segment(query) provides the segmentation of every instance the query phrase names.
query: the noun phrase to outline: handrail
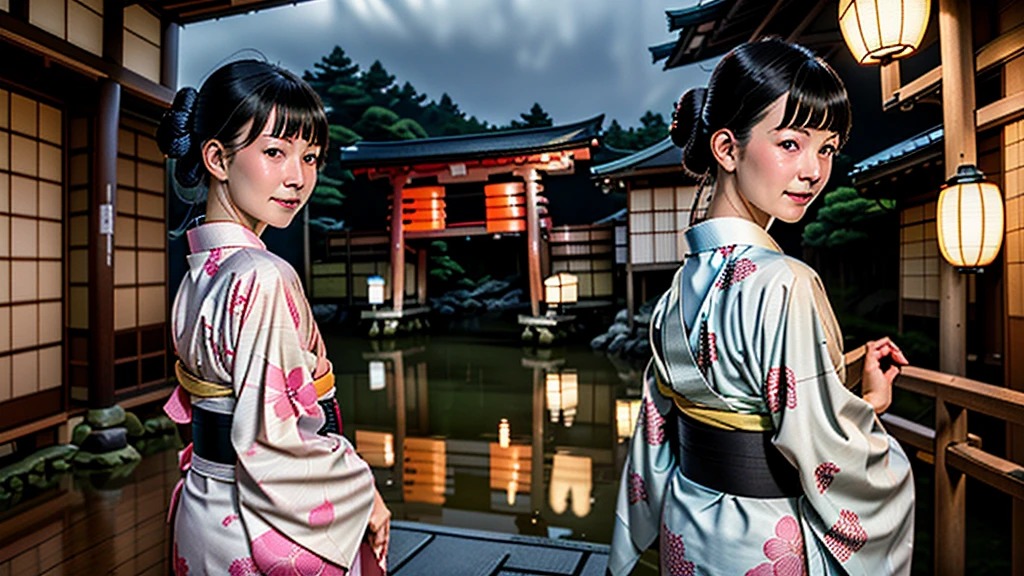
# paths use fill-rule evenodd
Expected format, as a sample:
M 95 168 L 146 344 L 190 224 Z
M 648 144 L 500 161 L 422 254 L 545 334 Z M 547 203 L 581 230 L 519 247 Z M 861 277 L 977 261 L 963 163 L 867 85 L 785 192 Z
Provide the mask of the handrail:
M 893 383 L 896 387 L 935 399 L 935 429 L 892 414 L 883 414 L 880 418 L 892 436 L 909 446 L 918 449 L 918 458 L 936 465 L 935 480 L 934 564 L 937 574 L 962 575 L 965 571 L 965 551 L 964 534 L 966 503 L 964 475 L 972 477 L 1024 502 L 1024 466 L 986 452 L 981 447 L 981 439 L 967 431 L 967 412 L 973 411 L 1003 420 L 1008 424 L 1024 426 L 1024 392 L 988 384 L 967 378 L 913 366 L 904 366 Z M 862 346 L 844 355 L 848 383 L 860 381 L 866 348 Z M 1024 546 L 1024 531 L 1015 530 L 1012 535 L 1016 547 Z M 1020 525 L 1024 518 L 1019 518 L 1021 506 L 1014 506 L 1014 523 Z

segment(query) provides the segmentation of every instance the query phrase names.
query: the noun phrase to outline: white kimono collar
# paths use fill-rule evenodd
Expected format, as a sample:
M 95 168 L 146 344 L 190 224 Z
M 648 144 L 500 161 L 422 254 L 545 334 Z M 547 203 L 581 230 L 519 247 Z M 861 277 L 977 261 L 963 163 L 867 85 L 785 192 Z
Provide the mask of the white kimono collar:
M 191 253 L 206 252 L 217 248 L 238 247 L 250 247 L 265 250 L 266 246 L 256 234 L 241 224 L 223 221 L 204 224 L 187 232 L 188 241 Z
M 771 236 L 762 227 L 746 219 L 735 217 L 719 217 L 706 220 L 686 230 L 685 236 L 692 253 L 698 253 L 734 245 L 743 245 L 756 246 L 782 253 L 781 249 Z

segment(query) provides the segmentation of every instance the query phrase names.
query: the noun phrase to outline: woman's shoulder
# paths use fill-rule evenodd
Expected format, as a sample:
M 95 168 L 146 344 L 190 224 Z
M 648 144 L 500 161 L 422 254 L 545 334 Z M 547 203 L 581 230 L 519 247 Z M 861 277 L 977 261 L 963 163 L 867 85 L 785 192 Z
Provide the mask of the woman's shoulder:
M 223 271 L 238 275 L 249 274 L 253 275 L 257 283 L 268 284 L 282 281 L 287 284 L 293 284 L 298 282 L 298 276 L 291 264 L 279 256 L 269 251 L 255 248 L 242 248 L 230 258 L 224 262 Z

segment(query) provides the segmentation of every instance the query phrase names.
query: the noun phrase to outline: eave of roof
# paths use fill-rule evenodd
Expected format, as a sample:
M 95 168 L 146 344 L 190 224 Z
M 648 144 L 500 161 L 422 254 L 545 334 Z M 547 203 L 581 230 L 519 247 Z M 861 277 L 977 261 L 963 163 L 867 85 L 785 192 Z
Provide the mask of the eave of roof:
M 583 121 L 567 125 L 508 131 L 385 142 L 361 142 L 341 150 L 341 166 L 346 169 L 365 168 L 475 160 L 489 158 L 498 158 L 568 150 L 590 146 L 592 139 L 599 136 L 604 117 L 600 115 Z
M 682 150 L 673 143 L 669 137 L 649 147 L 617 160 L 592 167 L 590 172 L 595 176 L 615 176 L 648 169 L 680 167 L 681 170 Z
M 849 174 L 856 186 L 861 186 L 893 172 L 942 154 L 941 145 L 943 138 L 943 129 L 941 125 L 923 132 L 887 148 L 855 164 Z
M 190 0 L 149 0 L 145 5 L 165 15 L 169 19 L 180 24 L 187 24 L 210 20 L 288 5 L 294 5 L 308 0 Z
M 723 15 L 728 7 L 729 0 L 714 0 L 705 4 L 690 7 L 684 9 L 672 10 L 666 11 L 670 32 L 681 29 L 688 26 L 700 25 L 713 20 Z

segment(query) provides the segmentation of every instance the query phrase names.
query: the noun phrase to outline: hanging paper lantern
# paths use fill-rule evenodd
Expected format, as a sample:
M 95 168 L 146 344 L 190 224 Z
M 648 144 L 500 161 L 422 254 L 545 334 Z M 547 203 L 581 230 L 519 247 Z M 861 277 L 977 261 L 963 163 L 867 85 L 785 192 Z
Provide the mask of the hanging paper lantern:
M 839 24 L 842 35 L 848 47 L 859 64 L 884 63 L 911 55 L 919 46 L 927 29 L 931 0 L 839 0 Z
M 983 174 L 972 165 L 961 165 L 940 194 L 937 207 L 937 234 L 939 246 L 943 256 L 948 262 L 962 272 L 974 272 L 991 263 L 999 253 L 1004 235 L 1004 206 L 999 188 L 993 183 L 985 181 Z

